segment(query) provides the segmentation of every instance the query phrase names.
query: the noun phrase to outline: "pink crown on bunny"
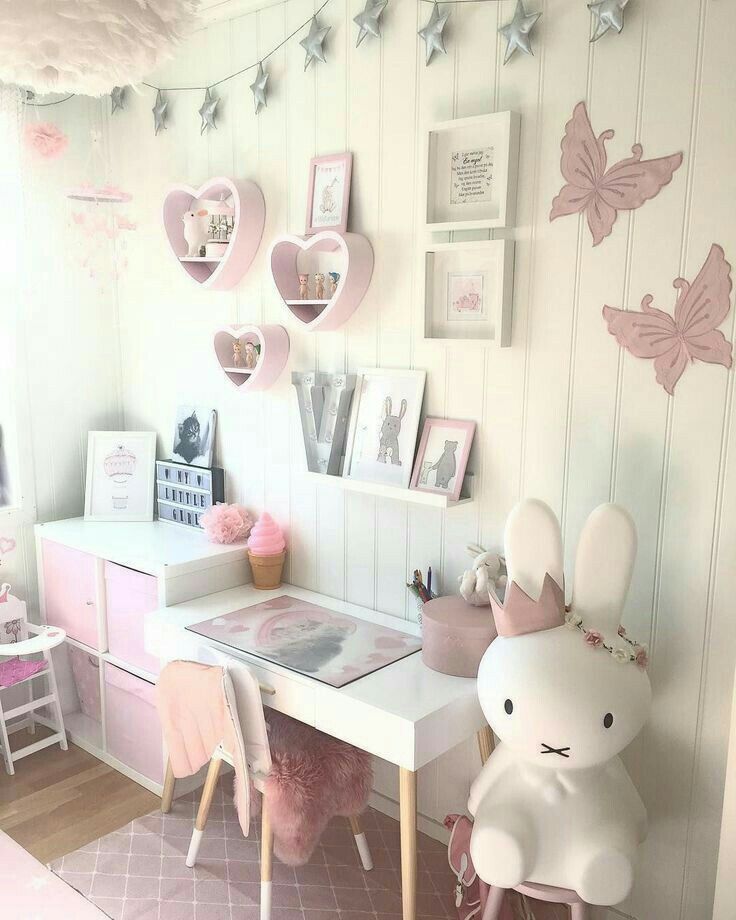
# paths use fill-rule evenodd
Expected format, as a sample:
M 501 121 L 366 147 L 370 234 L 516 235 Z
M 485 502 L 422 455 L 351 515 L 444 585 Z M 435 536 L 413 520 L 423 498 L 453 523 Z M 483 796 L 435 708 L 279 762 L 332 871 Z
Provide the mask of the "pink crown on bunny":
M 497 632 L 500 637 L 508 638 L 555 628 L 565 625 L 565 610 L 564 591 L 547 572 L 538 600 L 534 600 L 515 582 L 509 582 L 503 605 L 491 591 L 490 595 L 491 606 Z

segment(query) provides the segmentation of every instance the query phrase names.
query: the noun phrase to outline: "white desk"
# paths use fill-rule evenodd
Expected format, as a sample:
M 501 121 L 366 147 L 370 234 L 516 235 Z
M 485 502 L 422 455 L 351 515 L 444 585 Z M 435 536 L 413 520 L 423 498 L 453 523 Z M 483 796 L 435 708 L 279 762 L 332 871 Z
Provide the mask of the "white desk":
M 185 630 L 189 625 L 285 594 L 415 635 L 420 633 L 417 625 L 289 585 L 284 585 L 272 592 L 259 591 L 250 586 L 242 586 L 163 609 L 147 617 L 145 648 L 165 661 L 181 658 L 198 659 L 204 646 L 211 646 L 247 662 L 268 691 L 263 694 L 265 704 L 399 766 L 400 770 L 400 802 L 403 906 L 403 920 L 414 920 L 416 913 L 416 770 L 476 733 L 479 741 L 481 756 L 485 760 L 492 748 L 492 738 L 477 700 L 475 681 L 436 673 L 424 665 L 419 652 L 339 689 Z

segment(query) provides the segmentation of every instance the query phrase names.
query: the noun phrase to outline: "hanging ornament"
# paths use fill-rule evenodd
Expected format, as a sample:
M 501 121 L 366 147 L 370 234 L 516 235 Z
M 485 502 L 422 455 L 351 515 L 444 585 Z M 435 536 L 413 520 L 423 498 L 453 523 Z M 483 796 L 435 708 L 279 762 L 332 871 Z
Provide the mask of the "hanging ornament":
M 163 95 L 162 91 L 158 89 L 155 104 L 152 110 L 154 118 L 155 135 L 158 135 L 159 131 L 167 127 L 165 122 L 167 115 L 168 102 Z
M 111 115 L 114 115 L 117 110 L 124 110 L 124 103 L 125 87 L 115 86 L 110 93 L 111 99 Z
M 198 111 L 201 119 L 200 135 L 204 134 L 207 129 L 211 128 L 216 129 L 215 118 L 216 109 L 219 102 L 219 98 L 213 96 L 209 87 L 206 89 L 204 101 Z
M 530 39 L 530 32 L 542 14 L 538 13 L 527 14 L 521 0 L 517 0 L 515 12 L 512 20 L 497 31 L 507 40 L 507 45 L 503 63 L 506 64 L 518 49 L 526 54 L 533 55 Z
M 326 59 L 324 55 L 323 43 L 331 27 L 320 28 L 316 15 L 311 20 L 309 34 L 298 43 L 303 47 L 306 53 L 304 71 L 314 59 L 326 64 Z
M 55 124 L 48 122 L 31 122 L 25 126 L 24 135 L 25 145 L 39 157 L 45 159 L 54 159 L 63 154 L 68 145 L 68 138 Z
M 595 42 L 612 28 L 619 34 L 624 28 L 624 9 L 629 0 L 600 0 L 600 2 L 589 3 L 588 8 L 596 19 L 595 29 L 589 42 Z
M 32 88 L 37 93 L 63 92 L 102 96 L 109 94 L 113 87 L 140 82 L 167 58 L 195 23 L 196 3 L 191 0 L 147 0 L 141 3 L 129 0 L 5 0 L 0 35 L 0 81 Z
M 365 37 L 369 34 L 380 39 L 380 27 L 379 20 L 389 0 L 367 0 L 363 12 L 358 14 L 353 20 L 359 28 L 358 38 L 355 46 L 358 47 Z
M 443 37 L 443 31 L 451 12 L 441 12 L 439 8 L 438 4 L 435 0 L 429 22 L 417 33 L 425 42 L 426 57 L 425 65 L 429 65 L 434 52 L 446 54 Z
M 267 106 L 266 91 L 266 86 L 269 78 L 269 74 L 264 72 L 262 62 L 259 62 L 257 74 L 254 82 L 250 85 L 250 89 L 254 96 L 255 110 L 256 116 L 262 109 Z

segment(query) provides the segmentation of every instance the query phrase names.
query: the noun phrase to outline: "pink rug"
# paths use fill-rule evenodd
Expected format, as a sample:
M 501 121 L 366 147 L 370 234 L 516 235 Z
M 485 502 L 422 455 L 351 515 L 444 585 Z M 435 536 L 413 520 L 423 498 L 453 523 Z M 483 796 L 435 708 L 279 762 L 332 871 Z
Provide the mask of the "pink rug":
M 170 815 L 150 814 L 51 864 L 52 870 L 115 920 L 259 920 L 259 827 L 256 819 L 249 838 L 242 837 L 231 795 L 220 790 L 216 794 L 195 870 L 187 869 L 184 858 L 189 844 L 199 793 L 177 799 Z M 362 870 L 347 820 L 335 819 L 327 828 L 308 865 L 292 868 L 275 861 L 272 920 L 401 920 L 400 870 L 400 839 L 398 823 L 371 808 L 364 814 L 364 825 L 376 867 L 370 872 Z M 456 920 L 453 896 L 454 878 L 448 867 L 446 846 L 419 833 L 418 920 Z M 546 913 L 518 913 L 520 920 L 562 920 L 564 913 L 551 913 L 548 907 Z M 228 793 L 232 779 L 226 778 Z

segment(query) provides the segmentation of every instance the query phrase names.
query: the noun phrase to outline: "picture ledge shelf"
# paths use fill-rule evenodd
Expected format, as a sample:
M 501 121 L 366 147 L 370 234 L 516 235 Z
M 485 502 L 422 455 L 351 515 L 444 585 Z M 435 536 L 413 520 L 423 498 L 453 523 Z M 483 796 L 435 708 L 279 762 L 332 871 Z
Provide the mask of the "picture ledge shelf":
M 454 502 L 447 496 L 442 494 L 347 478 L 341 476 L 305 471 L 304 475 L 311 481 L 317 484 L 331 486 L 345 491 L 392 499 L 409 503 L 443 509 L 450 509 L 471 503 L 475 500 L 473 496 L 474 478 L 472 474 L 466 474 L 460 499 Z

